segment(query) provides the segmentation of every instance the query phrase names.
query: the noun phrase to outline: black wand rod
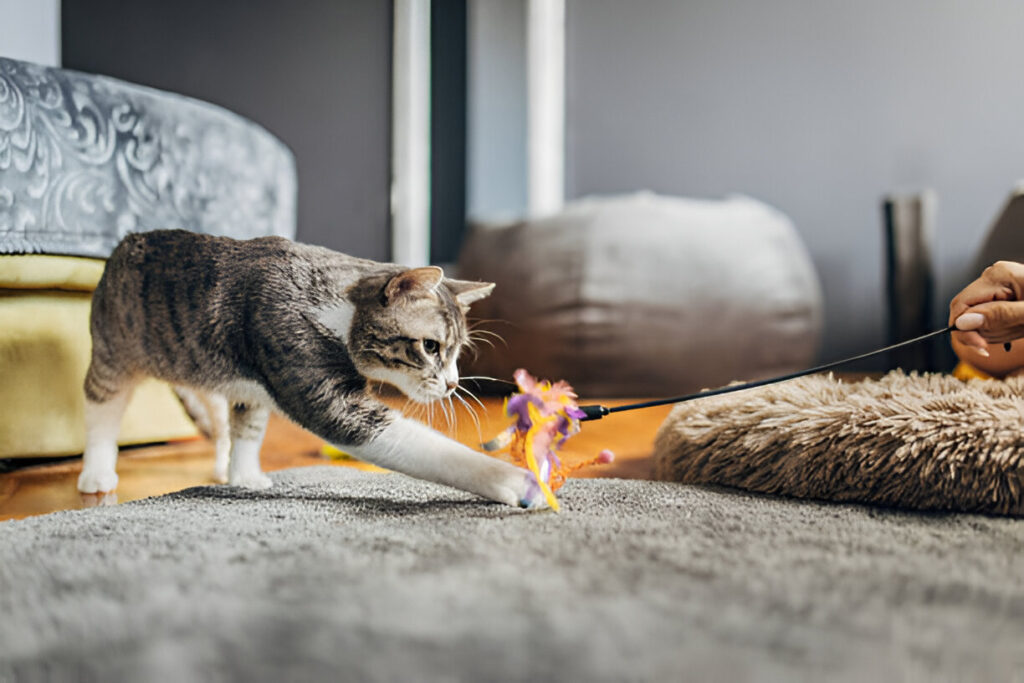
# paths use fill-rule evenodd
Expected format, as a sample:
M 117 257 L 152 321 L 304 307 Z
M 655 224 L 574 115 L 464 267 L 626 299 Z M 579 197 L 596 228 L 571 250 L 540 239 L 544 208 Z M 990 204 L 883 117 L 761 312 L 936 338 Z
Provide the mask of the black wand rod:
M 596 420 L 613 413 L 678 403 L 756 388 L 767 385 L 783 382 L 833 369 L 849 363 L 878 355 L 949 333 L 957 329 L 954 325 L 907 340 L 865 353 L 785 375 L 740 384 L 736 384 L 681 396 L 660 399 L 608 408 L 601 405 L 590 405 L 578 406 L 585 415 L 580 421 Z

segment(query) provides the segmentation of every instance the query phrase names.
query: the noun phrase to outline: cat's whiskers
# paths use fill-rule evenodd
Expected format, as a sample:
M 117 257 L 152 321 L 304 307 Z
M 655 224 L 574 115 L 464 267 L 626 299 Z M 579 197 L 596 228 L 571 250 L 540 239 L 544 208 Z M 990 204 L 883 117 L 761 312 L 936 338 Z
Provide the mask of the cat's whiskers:
M 416 398 L 411 394 L 406 403 L 412 402 L 415 407 L 415 413 L 422 422 L 433 428 L 434 414 L 433 407 L 435 401 L 426 401 Z M 413 394 L 421 396 L 429 395 L 428 387 L 428 380 L 421 380 Z
M 462 375 L 460 379 L 467 380 L 465 379 L 476 380 L 486 380 L 504 383 L 509 384 L 514 384 L 516 383 L 511 381 L 488 376 L 478 375 L 474 376 Z
M 475 423 L 478 434 L 478 441 L 482 443 L 484 440 L 482 434 L 482 428 L 480 420 L 473 406 L 466 401 L 463 397 L 459 395 L 458 390 L 453 395 L 465 408 Z
M 462 391 L 467 395 L 486 413 L 486 407 L 480 399 L 470 390 L 460 384 L 458 389 Z
M 469 338 L 475 341 L 486 341 L 489 343 L 493 344 L 487 337 L 501 342 L 507 349 L 508 344 L 504 337 L 500 334 L 488 329 L 471 329 L 469 332 Z
M 462 352 L 463 354 L 467 352 L 472 355 L 474 361 L 479 358 L 479 350 L 475 341 L 475 340 L 468 338 L 462 345 Z
M 483 381 L 494 382 L 511 386 L 512 387 L 517 387 L 516 383 L 511 381 L 496 378 L 488 376 L 462 376 L 459 381 L 471 381 L 479 385 Z M 464 385 L 460 384 L 460 386 L 463 390 L 468 391 Z M 476 400 L 475 395 L 474 398 Z
M 408 410 L 409 406 L 412 401 L 408 396 L 399 411 L 404 415 L 411 416 Z
M 428 406 L 422 402 L 416 401 L 411 398 L 407 398 L 401 410 L 407 417 L 430 424 L 431 417 L 428 413 Z
M 477 331 L 481 326 L 496 323 L 512 327 L 517 327 L 519 326 L 505 319 L 492 319 L 475 318 L 471 319 L 467 319 L 467 329 L 471 331 Z
M 448 403 L 447 403 L 445 398 L 441 398 L 438 402 L 445 418 L 449 434 L 451 434 L 453 429 L 453 418 L 449 411 Z
M 475 340 L 469 338 L 463 345 L 464 352 L 471 354 L 473 360 L 476 361 L 479 357 L 479 349 Z
M 448 403 L 450 412 L 451 412 L 453 420 L 453 438 L 457 438 L 458 432 L 458 414 L 456 408 L 452 399 L 450 395 L 445 399 Z
M 478 354 L 477 344 L 482 343 L 487 343 L 492 349 L 497 348 L 493 340 L 498 340 L 508 349 L 509 345 L 502 335 L 489 329 L 479 327 L 489 323 L 497 323 L 510 324 L 508 321 L 495 319 L 483 319 L 469 322 L 467 326 L 467 341 L 465 345 L 477 358 Z
M 475 351 L 478 343 L 485 343 L 493 349 L 495 346 L 494 342 L 490 339 L 482 335 L 478 335 L 471 332 L 465 345 Z

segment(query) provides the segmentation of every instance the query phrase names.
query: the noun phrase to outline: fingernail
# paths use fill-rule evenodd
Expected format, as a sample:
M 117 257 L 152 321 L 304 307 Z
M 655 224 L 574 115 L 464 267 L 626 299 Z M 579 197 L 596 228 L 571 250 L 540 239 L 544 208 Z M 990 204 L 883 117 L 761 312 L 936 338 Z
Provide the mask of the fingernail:
M 979 313 L 964 313 L 956 319 L 955 324 L 958 329 L 963 330 L 976 330 L 984 324 L 985 320 L 983 315 Z
M 989 351 L 985 348 L 981 348 L 979 347 L 974 350 L 980 355 L 987 358 L 991 356 L 990 355 Z

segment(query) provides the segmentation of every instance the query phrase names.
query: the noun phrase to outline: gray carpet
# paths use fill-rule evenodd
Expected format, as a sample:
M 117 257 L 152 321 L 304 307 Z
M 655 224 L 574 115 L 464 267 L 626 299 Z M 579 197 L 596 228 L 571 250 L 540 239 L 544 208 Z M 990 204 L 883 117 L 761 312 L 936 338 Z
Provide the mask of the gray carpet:
M 227 487 L 206 487 L 114 507 L 60 513 L 0 525 L 0 680 L 378 680 L 382 681 L 771 680 L 1004 680 L 1024 676 L 1024 522 L 1004 518 L 910 513 L 771 498 L 664 483 L 611 480 L 573 480 L 563 488 L 563 513 L 526 513 L 396 475 L 373 475 L 342 468 L 320 467 L 278 472 L 271 492 L 250 493 Z

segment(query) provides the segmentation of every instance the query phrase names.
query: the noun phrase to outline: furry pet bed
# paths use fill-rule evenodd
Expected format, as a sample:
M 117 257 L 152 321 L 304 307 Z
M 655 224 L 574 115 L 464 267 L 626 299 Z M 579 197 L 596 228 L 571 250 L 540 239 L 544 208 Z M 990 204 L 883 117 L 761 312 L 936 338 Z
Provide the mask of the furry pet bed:
M 962 381 L 947 375 L 906 375 L 898 370 L 878 380 L 845 383 L 828 376 L 812 376 L 751 391 L 700 400 L 677 406 L 662 425 L 656 438 L 654 464 L 656 478 L 692 484 L 719 485 L 772 494 L 930 510 L 968 511 L 1019 516 L 1024 515 L 1021 455 L 1024 444 L 1024 379 Z

